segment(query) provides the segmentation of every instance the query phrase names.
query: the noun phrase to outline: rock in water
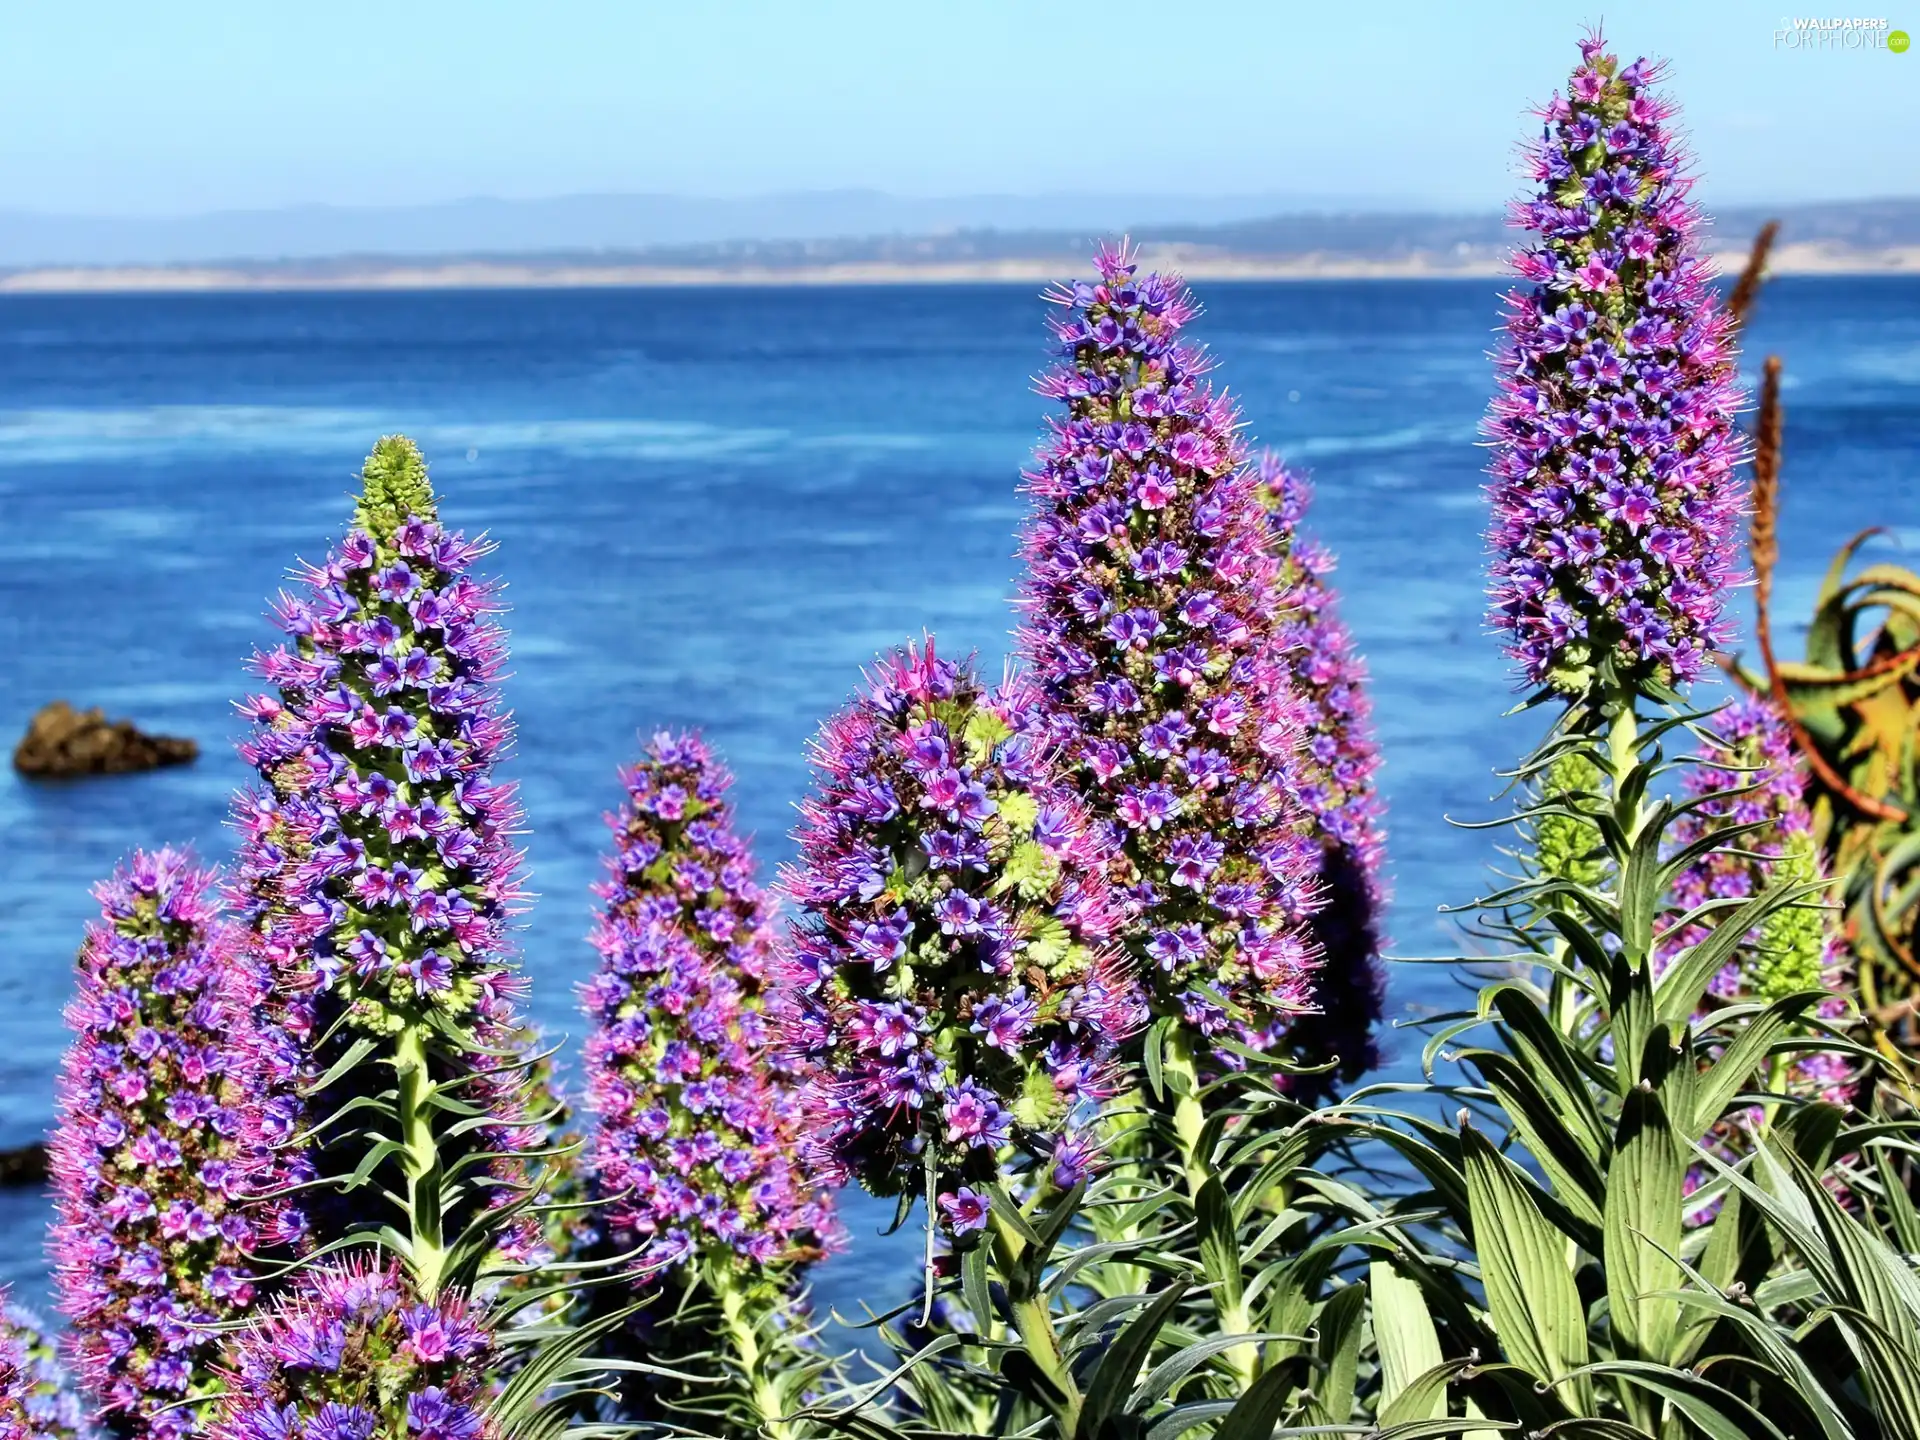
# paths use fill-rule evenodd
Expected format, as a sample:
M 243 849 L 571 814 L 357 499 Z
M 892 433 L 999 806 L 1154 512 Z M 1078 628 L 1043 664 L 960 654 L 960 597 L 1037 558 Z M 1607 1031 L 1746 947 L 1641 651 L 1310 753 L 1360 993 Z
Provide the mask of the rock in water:
M 40 1140 L 17 1148 L 0 1151 L 0 1187 L 44 1184 L 48 1176 L 46 1144 Z
M 12 757 L 15 769 L 34 778 L 61 778 L 128 773 L 194 761 L 200 750 L 192 739 L 142 734 L 129 720 L 108 721 L 98 707 L 80 713 L 64 700 L 55 700 L 35 715 Z

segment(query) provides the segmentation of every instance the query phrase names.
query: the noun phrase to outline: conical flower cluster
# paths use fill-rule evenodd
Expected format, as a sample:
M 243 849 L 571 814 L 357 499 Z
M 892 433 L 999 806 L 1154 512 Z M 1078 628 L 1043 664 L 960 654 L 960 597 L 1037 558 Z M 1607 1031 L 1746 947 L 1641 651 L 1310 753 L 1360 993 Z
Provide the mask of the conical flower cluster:
M 1671 106 L 1651 91 L 1658 69 L 1643 60 L 1624 67 L 1592 38 L 1567 90 L 1546 107 L 1544 135 L 1531 153 L 1537 197 L 1516 207 L 1515 222 L 1536 237 L 1513 261 L 1527 288 L 1509 294 L 1505 339 L 1497 356 L 1498 388 L 1485 428 L 1492 441 L 1492 618 L 1529 683 L 1585 695 L 1610 671 L 1616 687 L 1669 686 L 1695 679 L 1727 635 L 1722 608 L 1734 575 L 1733 531 L 1743 502 L 1735 473 L 1742 454 L 1733 419 L 1740 400 L 1729 326 L 1698 244 L 1699 214 L 1687 199 L 1686 157 L 1669 125 Z
M 72 1349 L 86 1386 L 115 1420 L 156 1438 L 195 1434 L 202 1408 L 180 1403 L 210 1394 L 218 1325 L 244 1315 L 255 1297 L 254 1261 L 262 1239 L 244 1199 L 258 1168 L 242 1141 L 242 1088 L 227 1059 L 230 1038 L 251 1024 L 248 977 L 215 904 L 216 875 L 182 851 L 137 852 L 96 892 L 103 914 L 87 931 L 77 962 L 77 993 L 66 1014 L 76 1037 L 64 1060 L 50 1161 L 59 1210 L 52 1237 L 62 1308 L 72 1324 Z
M 1132 914 L 1126 936 L 1156 1014 L 1177 1015 L 1204 1035 L 1266 1045 L 1289 1017 L 1313 1008 L 1316 957 L 1305 923 L 1317 904 L 1318 845 L 1303 832 L 1287 778 L 1303 736 L 1299 705 L 1286 680 L 1278 569 L 1233 405 L 1205 381 L 1209 360 L 1179 337 L 1195 303 L 1176 278 L 1138 272 L 1125 253 L 1108 251 L 1098 257 L 1099 281 L 1049 295 L 1068 312 L 1052 322 L 1062 359 L 1040 382 L 1041 393 L 1065 404 L 1024 483 L 1037 506 L 1023 532 L 1022 652 L 1047 701 L 1049 741 L 1061 746 L 1115 852 L 1113 872 Z
M 355 529 L 277 607 L 288 642 L 256 658 L 256 670 L 278 690 L 245 703 L 256 729 L 240 750 L 265 783 L 236 806 L 244 841 L 234 901 L 270 990 L 254 1052 L 255 1124 L 263 1140 L 282 1145 L 320 1125 L 364 1088 L 392 1085 L 386 1067 L 354 1067 L 303 1107 L 294 1087 L 316 1083 L 361 1036 L 390 1036 L 411 1025 L 426 1029 L 435 1065 L 463 1078 L 460 1098 L 493 1115 L 498 1123 L 464 1142 L 494 1153 L 527 1148 L 536 1136 L 525 1120 L 525 1072 L 497 1058 L 520 1050 L 523 1030 L 514 1007 L 524 982 L 507 958 L 507 922 L 521 895 L 511 835 L 521 818 L 511 785 L 493 778 L 512 735 L 493 682 L 505 656 L 494 590 L 470 572 L 488 547 L 442 528 L 418 450 L 398 437 L 382 440 L 367 462 Z M 303 1193 L 281 1218 L 281 1231 L 322 1241 L 383 1217 L 365 1215 L 363 1187 L 349 1212 L 333 1186 Z M 332 1155 L 322 1142 L 297 1154 L 294 1178 L 351 1172 L 365 1150 L 348 1144 Z
M 90 1422 L 47 1329 L 38 1316 L 23 1307 L 9 1303 L 6 1289 L 0 1286 L 0 1440 L 95 1440 L 97 1432 Z
M 1285 611 L 1281 632 L 1282 670 L 1301 703 L 1306 742 L 1288 770 L 1299 807 L 1299 832 L 1318 841 L 1321 906 L 1309 919 L 1310 935 L 1323 961 L 1316 977 L 1317 1011 L 1293 1020 L 1285 1037 L 1296 1058 L 1314 1064 L 1339 1063 L 1324 1075 L 1296 1077 L 1289 1085 L 1302 1100 L 1327 1094 L 1337 1079 L 1351 1080 L 1377 1063 L 1374 1031 L 1382 1016 L 1385 993 L 1381 927 L 1386 901 L 1382 872 L 1385 855 L 1384 804 L 1375 784 L 1380 758 L 1372 729 L 1366 667 L 1339 612 L 1330 578 L 1336 562 L 1331 552 L 1299 531 L 1313 494 L 1309 478 L 1268 450 L 1258 460 L 1258 480 L 1280 573 Z
M 869 676 L 869 691 L 825 725 L 814 747 L 815 789 L 802 808 L 800 861 L 783 877 L 787 892 L 805 911 L 782 958 L 793 1011 L 785 1020 L 790 1042 L 810 1072 L 801 1100 L 822 1174 L 854 1177 L 880 1194 L 920 1193 L 931 1180 L 937 1186 L 940 1222 L 957 1234 L 986 1224 L 985 1186 L 1003 1175 L 1002 1156 L 1021 1156 L 1014 1173 L 1041 1172 L 1063 1188 L 1079 1181 L 1091 1159 L 1090 1104 L 1113 1090 L 1109 1062 L 1140 1021 L 1127 969 L 1103 945 L 1123 918 L 1108 885 L 1105 842 L 1032 733 L 1037 697 L 1017 679 L 989 694 L 969 668 L 937 657 L 931 642 L 886 658 Z
M 1674 825 L 1671 837 L 1675 851 L 1722 834 L 1725 841 L 1694 858 L 1675 879 L 1671 900 L 1683 915 L 1712 900 L 1744 901 L 1776 883 L 1818 880 L 1820 864 L 1805 797 L 1806 776 L 1786 724 L 1765 700 L 1749 696 L 1730 705 L 1712 720 L 1697 764 L 1689 769 L 1683 782 L 1687 794 L 1702 802 Z M 1734 958 L 1710 982 L 1708 1004 L 1769 1003 L 1792 994 L 1829 989 L 1835 994 L 1820 1012 L 1829 1019 L 1843 1013 L 1843 951 L 1833 910 L 1821 908 L 1816 899 L 1778 910 L 1750 934 Z M 1798 1060 L 1789 1079 L 1797 1089 L 1843 1104 L 1850 1087 L 1851 1074 L 1839 1055 L 1823 1051 Z M 1658 940 L 1655 963 L 1663 967 L 1679 952 L 1705 938 L 1725 911 L 1687 925 L 1673 925 Z M 1758 829 L 1726 833 L 1749 825 Z
M 212 1440 L 495 1440 L 484 1423 L 485 1378 L 494 1366 L 493 1341 L 483 1321 L 459 1298 L 446 1292 L 433 1301 L 420 1297 L 399 1265 L 376 1266 L 359 1259 L 327 1261 L 303 1272 L 295 1288 L 233 1339 L 226 1353 L 226 1395 L 208 1432 Z
M 830 1199 L 807 1175 L 798 1157 L 806 1125 L 790 1075 L 782 1073 L 767 1009 L 775 906 L 756 883 L 750 846 L 736 832 L 727 793 L 732 778 L 697 736 L 655 734 L 641 763 L 625 772 L 626 802 L 609 820 L 616 839 L 607 881 L 595 888 L 605 905 L 590 937 L 604 962 L 581 994 L 593 1027 L 585 1046 L 586 1104 L 597 1120 L 587 1157 L 597 1190 L 608 1202 L 601 1215 L 622 1252 L 650 1240 L 644 1264 L 705 1254 L 736 1254 L 761 1266 L 813 1254 L 834 1232 Z

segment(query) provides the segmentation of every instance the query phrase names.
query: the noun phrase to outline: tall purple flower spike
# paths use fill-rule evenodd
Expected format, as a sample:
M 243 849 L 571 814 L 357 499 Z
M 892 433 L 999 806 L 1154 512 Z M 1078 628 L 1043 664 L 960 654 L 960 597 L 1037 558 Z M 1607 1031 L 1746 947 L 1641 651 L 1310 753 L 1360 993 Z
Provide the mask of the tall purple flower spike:
M 1508 294 L 1505 340 L 1497 355 L 1498 389 L 1484 428 L 1492 442 L 1492 620 L 1529 683 L 1581 696 L 1607 681 L 1623 689 L 1694 681 L 1727 637 L 1724 596 L 1736 578 L 1733 533 L 1743 503 L 1736 472 L 1743 453 L 1733 419 L 1740 400 L 1727 314 L 1710 284 L 1683 149 L 1669 128 L 1672 105 L 1650 91 L 1660 70 L 1643 59 L 1623 68 L 1593 35 L 1567 89 L 1544 109 L 1544 136 L 1530 151 L 1537 196 L 1514 207 L 1514 223 L 1535 238 L 1512 262 L 1526 288 Z
M 1672 902 L 1684 914 L 1712 900 L 1743 900 L 1783 880 L 1812 881 L 1821 874 L 1811 815 L 1805 799 L 1806 771 L 1795 751 L 1790 729 L 1766 699 L 1746 696 L 1713 717 L 1697 763 L 1682 780 L 1688 796 L 1703 802 L 1673 825 L 1670 844 L 1676 851 L 1737 827 L 1751 826 L 1691 861 L 1674 880 Z M 1706 1006 L 1774 1001 L 1796 993 L 1825 990 L 1833 994 L 1818 1010 L 1825 1019 L 1836 1019 L 1846 1011 L 1845 949 L 1834 912 L 1810 901 L 1775 912 L 1749 935 L 1734 959 L 1710 982 Z M 1784 1078 L 1795 1090 L 1845 1105 L 1856 1077 L 1839 1053 L 1824 1051 L 1800 1055 Z M 1706 938 L 1724 912 L 1687 924 L 1672 924 L 1657 940 L 1655 962 L 1661 969 L 1684 949 Z
M 1017 678 L 989 694 L 969 667 L 941 659 L 930 642 L 895 653 L 870 672 L 868 692 L 826 723 L 814 745 L 815 788 L 802 808 L 799 861 L 782 875 L 786 891 L 806 912 L 780 956 L 792 1007 L 785 1019 L 789 1040 L 810 1072 L 802 1094 L 813 1159 L 825 1176 L 854 1178 L 881 1195 L 937 1190 L 939 1224 L 957 1235 L 986 1225 L 987 1185 L 1028 1178 L 1070 1187 L 1084 1175 L 1094 1153 L 1087 1125 L 1097 1101 L 1115 1090 L 1114 1051 L 1141 1023 L 1129 972 L 1105 943 L 1123 919 L 1107 881 L 1105 842 L 1030 730 L 1038 697 Z
M 641 762 L 623 774 L 627 801 L 609 820 L 616 841 L 597 895 L 606 903 L 590 937 L 603 962 L 581 993 L 592 1027 L 585 1046 L 585 1102 L 597 1121 L 586 1157 L 618 1250 L 645 1243 L 644 1265 L 728 1255 L 764 1266 L 810 1258 L 838 1237 L 830 1197 L 806 1172 L 799 1154 L 808 1123 L 774 1042 L 769 989 L 776 906 L 755 881 L 752 850 L 734 828 L 729 775 L 697 735 L 655 734 Z
M 1381 927 L 1386 907 L 1384 804 L 1375 784 L 1380 758 L 1373 734 L 1366 666 L 1338 612 L 1331 576 L 1337 562 L 1327 549 L 1299 532 L 1313 492 L 1307 475 L 1268 450 L 1259 457 L 1258 477 L 1288 613 L 1282 629 L 1283 670 L 1303 705 L 1307 741 L 1290 769 L 1305 833 L 1315 838 L 1320 848 L 1319 878 L 1325 903 L 1309 920 L 1313 940 L 1324 961 L 1317 975 L 1318 1012 L 1295 1019 L 1285 1037 L 1297 1059 L 1319 1065 L 1338 1060 L 1337 1070 L 1289 1080 L 1290 1091 L 1306 1102 L 1330 1096 L 1337 1080 L 1352 1080 L 1379 1061 L 1374 1038 L 1386 998 Z
M 1048 704 L 1047 734 L 1063 751 L 1115 853 L 1113 871 L 1132 916 L 1124 934 L 1155 1014 L 1177 1016 L 1202 1036 L 1267 1046 L 1290 1018 L 1313 1008 L 1317 956 L 1306 925 L 1315 908 L 1319 846 L 1303 832 L 1288 780 L 1303 736 L 1300 706 L 1288 683 L 1276 562 L 1232 403 L 1204 380 L 1211 362 L 1179 336 L 1197 306 L 1177 278 L 1138 272 L 1124 250 L 1098 255 L 1099 280 L 1049 294 L 1068 313 L 1051 322 L 1063 359 L 1040 380 L 1040 393 L 1065 404 L 1024 483 L 1036 506 L 1021 539 L 1029 574 L 1022 588 L 1020 648 Z
M 509 959 L 508 922 L 522 898 L 513 834 L 521 820 L 512 785 L 494 778 L 513 734 L 494 683 L 506 654 L 495 589 L 470 572 L 489 547 L 442 528 L 420 453 L 402 437 L 387 437 L 367 460 L 354 528 L 322 564 L 299 572 L 299 594 L 282 596 L 277 611 L 288 642 L 255 658 L 257 671 L 278 690 L 244 703 L 255 730 L 240 752 L 264 782 L 235 805 L 244 843 L 232 899 L 269 992 L 252 1050 L 250 1120 L 262 1141 L 290 1148 L 291 1180 L 350 1173 L 364 1156 L 366 1141 L 310 1139 L 310 1132 L 358 1094 L 392 1088 L 394 1070 L 376 1053 L 303 1105 L 296 1089 L 313 1085 L 360 1039 L 421 1035 L 433 1083 L 459 1078 L 459 1098 L 492 1114 L 497 1124 L 448 1144 L 440 1160 L 452 1171 L 460 1146 L 501 1154 L 534 1146 L 539 1127 L 527 1124 L 525 1071 L 500 1057 L 523 1049 L 524 1029 L 515 1009 L 525 981 Z M 323 1242 L 389 1221 L 368 1186 L 343 1199 L 336 1185 L 298 1192 L 279 1217 L 278 1239 Z M 506 1240 L 509 1252 L 535 1243 L 530 1221 Z M 451 1234 L 470 1217 L 459 1202 L 442 1219 Z M 522 1167 L 495 1161 L 502 1182 L 518 1182 Z
M 160 1439 L 196 1434 L 207 1407 L 188 1404 L 217 1390 L 210 1368 L 220 1337 L 211 1327 L 246 1315 L 257 1285 L 250 1256 L 261 1244 L 260 1228 L 243 1199 L 260 1172 L 241 1135 L 242 1086 L 227 1058 L 231 1038 L 247 1030 L 255 1000 L 233 933 L 215 909 L 216 872 L 198 868 L 190 853 L 164 849 L 136 853 L 96 890 L 102 917 L 89 927 L 77 961 L 77 993 L 66 1014 L 76 1037 L 63 1062 L 50 1162 L 58 1211 L 51 1239 L 62 1309 L 71 1322 L 70 1350 L 87 1388 L 116 1423 Z
M 0 1285 L 0 1440 L 95 1440 L 98 1435 L 65 1368 L 60 1363 L 55 1343 L 37 1314 L 9 1302 L 6 1288 Z
M 233 1338 L 227 1353 L 225 1398 L 208 1432 L 210 1440 L 508 1440 L 491 1433 L 484 1422 L 487 1376 L 498 1361 L 484 1319 L 451 1292 L 430 1300 L 418 1294 L 402 1266 L 357 1259 L 329 1260 L 302 1273 L 294 1289 Z

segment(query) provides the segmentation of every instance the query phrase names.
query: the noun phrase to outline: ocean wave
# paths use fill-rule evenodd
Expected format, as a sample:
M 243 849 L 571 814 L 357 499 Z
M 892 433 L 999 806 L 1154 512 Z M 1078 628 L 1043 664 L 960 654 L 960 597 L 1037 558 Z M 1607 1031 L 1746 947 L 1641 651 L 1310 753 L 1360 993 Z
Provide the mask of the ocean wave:
M 1311 436 L 1283 443 L 1278 448 L 1285 459 L 1296 463 L 1355 454 L 1389 453 L 1429 446 L 1473 444 L 1477 430 L 1472 426 L 1429 424 L 1401 427 L 1376 433 L 1342 436 Z
M 721 426 L 701 422 L 628 418 L 572 418 L 477 421 L 367 409 L 225 405 L 184 405 L 113 409 L 78 408 L 0 411 L 0 466 L 170 459 L 197 453 L 235 454 L 268 453 L 358 458 L 378 435 L 399 431 L 414 437 L 431 458 L 446 466 L 501 454 L 551 453 L 573 457 L 679 461 L 779 453 L 797 448 L 879 452 L 926 448 L 934 438 L 890 433 L 804 436 L 782 428 Z

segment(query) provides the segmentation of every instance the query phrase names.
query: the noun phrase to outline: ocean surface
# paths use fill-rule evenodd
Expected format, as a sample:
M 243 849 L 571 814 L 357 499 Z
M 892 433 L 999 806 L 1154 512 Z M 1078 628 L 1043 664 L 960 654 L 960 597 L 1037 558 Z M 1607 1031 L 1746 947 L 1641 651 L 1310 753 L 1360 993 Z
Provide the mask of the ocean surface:
M 1029 288 L 914 288 L 0 298 L 0 738 L 9 748 L 37 707 L 58 696 L 203 743 L 196 766 L 135 777 L 45 786 L 0 770 L 0 1147 L 29 1141 L 49 1124 L 72 954 L 92 906 L 88 890 L 130 846 L 190 842 L 210 859 L 228 856 L 227 796 L 248 777 L 230 750 L 246 655 L 270 637 L 265 605 L 295 557 L 317 558 L 345 523 L 359 461 L 379 434 L 403 430 L 425 447 L 450 524 L 492 534 L 513 610 L 511 676 L 535 905 L 523 934 L 537 1020 L 577 1035 L 572 987 L 589 973 L 589 892 L 622 765 L 655 726 L 701 726 L 739 774 L 736 798 L 768 871 L 786 858 L 808 737 L 878 651 L 927 630 L 997 672 L 1008 643 L 1018 476 L 1048 411 L 1029 379 L 1044 364 L 1043 305 Z M 1208 284 L 1195 334 L 1211 346 L 1255 436 L 1315 471 L 1320 494 L 1307 526 L 1340 553 L 1345 613 L 1371 662 L 1392 829 L 1393 937 L 1403 955 L 1453 953 L 1438 906 L 1478 894 L 1492 840 L 1445 822 L 1491 814 L 1492 769 L 1522 753 L 1535 724 L 1501 716 L 1514 697 L 1494 643 L 1482 632 L 1480 449 L 1498 287 L 1486 281 Z M 1781 279 L 1766 290 L 1746 348 L 1785 356 L 1789 381 L 1780 619 L 1797 629 L 1832 550 L 1859 528 L 1889 526 L 1873 551 L 1914 565 L 1920 550 L 1920 278 Z M 846 1207 L 855 1242 L 817 1273 L 823 1299 L 845 1312 L 904 1299 L 914 1283 L 914 1236 L 877 1237 L 891 1210 L 854 1195 Z M 45 1196 L 0 1189 L 0 1279 L 43 1297 Z M 1438 966 L 1396 970 L 1388 1008 L 1400 1021 L 1456 1004 L 1463 977 Z M 1408 1034 L 1387 1037 L 1387 1071 L 1408 1076 L 1420 1047 Z

